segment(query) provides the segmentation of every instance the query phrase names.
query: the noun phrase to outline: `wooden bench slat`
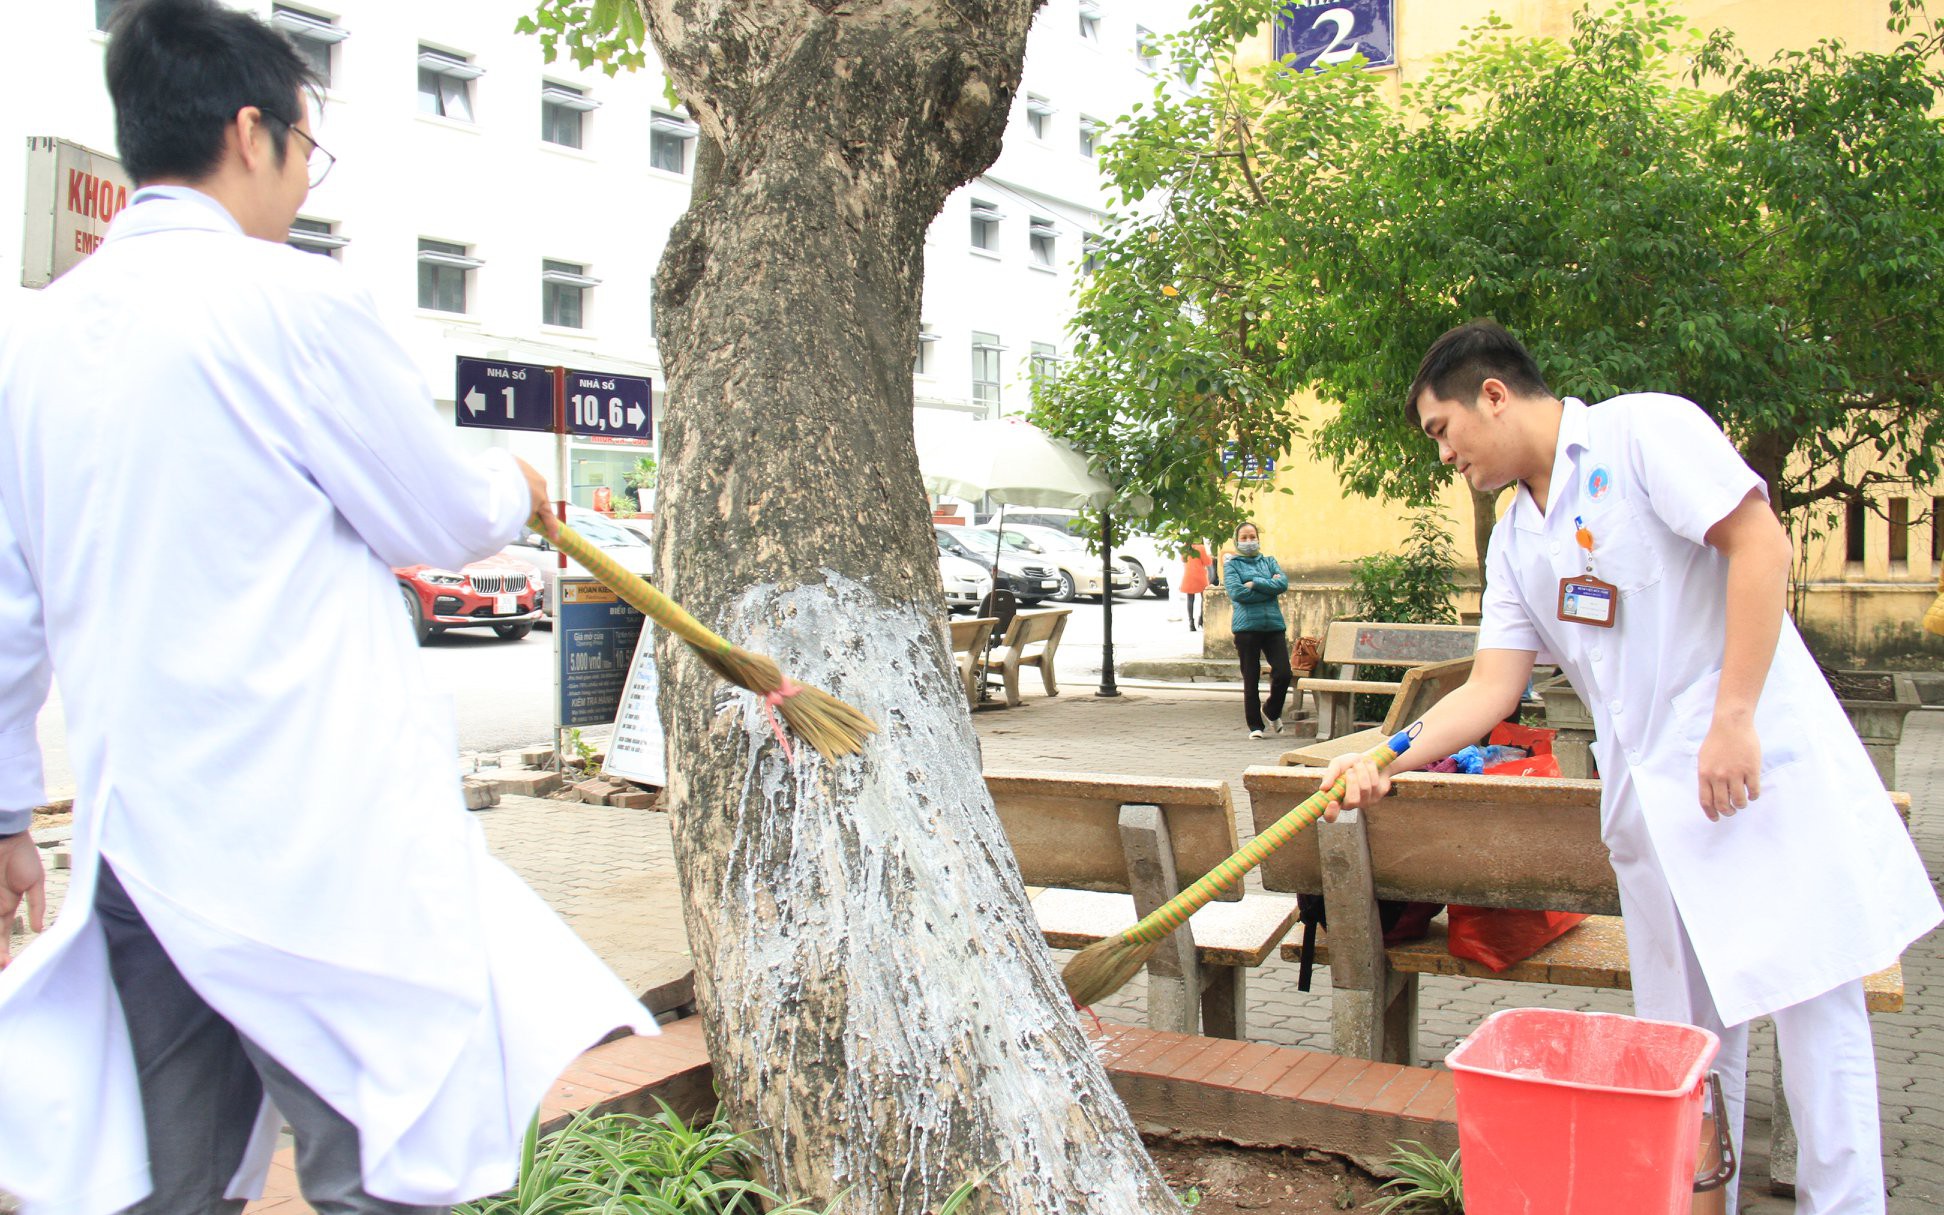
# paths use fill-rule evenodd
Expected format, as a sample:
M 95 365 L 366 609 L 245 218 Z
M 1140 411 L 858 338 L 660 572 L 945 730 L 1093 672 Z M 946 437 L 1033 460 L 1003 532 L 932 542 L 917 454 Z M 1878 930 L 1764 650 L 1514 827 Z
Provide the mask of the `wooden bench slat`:
M 1500 972 L 1476 962 L 1452 956 L 1448 951 L 1448 923 L 1442 915 L 1433 921 L 1425 939 L 1385 948 L 1391 968 L 1401 972 L 1554 985 L 1632 990 L 1624 922 L 1617 916 L 1592 916 L 1527 958 Z M 1904 990 L 1900 963 L 1865 978 L 1866 1004 L 1871 1012 L 1897 1012 L 1904 1007 Z M 1285 960 L 1299 961 L 1301 952 L 1301 932 L 1282 943 L 1281 954 Z M 1327 930 L 1318 933 L 1315 966 L 1328 965 Z
M 1268 958 L 1297 921 L 1297 900 L 1273 895 L 1253 895 L 1238 903 L 1212 903 L 1194 914 L 1190 920 L 1199 959 L 1209 965 L 1255 967 Z M 1044 890 L 1033 899 L 1033 907 L 1049 947 L 1077 950 L 1117 934 L 1132 926 L 1136 920 L 1133 896 L 1054 888 Z
M 1393 694 L 1401 691 L 1402 683 L 1398 681 L 1304 677 L 1299 681 L 1302 691 L 1316 691 L 1382 694 Z
M 1160 805 L 1167 822 L 1177 869 L 1183 884 L 1192 883 L 1227 859 L 1238 847 L 1230 787 L 1223 781 L 1170 778 L 1105 777 L 1079 773 L 991 771 L 985 779 L 1026 884 L 1131 894 L 1119 829 L 1120 806 L 1131 804 Z M 1219 897 L 1226 903 L 1240 900 L 1243 892 L 1239 886 Z

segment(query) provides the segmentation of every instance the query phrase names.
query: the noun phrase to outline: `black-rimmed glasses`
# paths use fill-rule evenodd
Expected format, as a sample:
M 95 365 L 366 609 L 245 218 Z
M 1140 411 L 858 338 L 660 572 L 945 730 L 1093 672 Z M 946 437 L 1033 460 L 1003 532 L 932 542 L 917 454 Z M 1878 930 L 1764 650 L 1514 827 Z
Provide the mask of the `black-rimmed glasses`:
M 335 156 L 319 144 L 311 135 L 280 115 L 264 109 L 262 114 L 283 124 L 290 133 L 301 137 L 309 144 L 310 150 L 305 160 L 309 171 L 309 188 L 316 189 L 328 175 L 335 162 Z M 321 167 L 318 161 L 322 156 Z

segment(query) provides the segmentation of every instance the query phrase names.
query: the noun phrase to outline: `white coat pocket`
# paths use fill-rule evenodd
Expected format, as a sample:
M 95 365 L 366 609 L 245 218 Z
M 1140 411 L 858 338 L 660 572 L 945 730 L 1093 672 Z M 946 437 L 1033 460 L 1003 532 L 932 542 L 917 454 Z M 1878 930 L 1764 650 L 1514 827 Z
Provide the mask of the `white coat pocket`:
M 1698 752 L 1712 722 L 1720 681 L 1719 671 L 1702 677 L 1675 696 L 1670 705 L 1672 727 L 1682 741 L 1684 760 L 1698 762 Z M 1796 746 L 1796 732 L 1789 729 L 1780 707 L 1767 695 L 1758 702 L 1754 723 L 1761 749 L 1760 773 L 1766 774 L 1800 759 Z
M 1579 519 L 1594 537 L 1593 572 L 1595 576 L 1616 586 L 1624 599 L 1661 582 L 1665 563 L 1654 536 L 1656 530 L 1644 526 L 1637 508 L 1629 498 L 1614 496 L 1607 501 L 1585 507 Z M 1585 555 L 1576 547 L 1570 556 L 1576 565 L 1566 573 L 1580 573 Z

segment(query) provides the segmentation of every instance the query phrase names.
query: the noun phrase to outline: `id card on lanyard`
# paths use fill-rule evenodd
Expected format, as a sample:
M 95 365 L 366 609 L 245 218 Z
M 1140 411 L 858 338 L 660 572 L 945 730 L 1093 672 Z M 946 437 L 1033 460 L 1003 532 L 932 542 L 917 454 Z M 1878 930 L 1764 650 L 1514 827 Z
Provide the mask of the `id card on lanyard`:
M 1616 623 L 1619 604 L 1618 587 L 1594 576 L 1594 539 L 1580 517 L 1575 517 L 1575 538 L 1584 555 L 1584 572 L 1578 576 L 1561 578 L 1559 588 L 1558 619 L 1564 622 L 1612 629 Z

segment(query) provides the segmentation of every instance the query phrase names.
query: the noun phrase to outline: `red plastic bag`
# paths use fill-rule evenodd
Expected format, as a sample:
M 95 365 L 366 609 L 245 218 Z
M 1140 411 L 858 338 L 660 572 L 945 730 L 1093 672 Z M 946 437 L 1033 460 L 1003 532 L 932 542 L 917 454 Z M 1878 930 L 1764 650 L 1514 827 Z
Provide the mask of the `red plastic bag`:
M 1453 905 L 1448 908 L 1448 951 L 1452 956 L 1477 962 L 1497 973 L 1527 958 L 1587 918 L 1587 914 L 1515 909 L 1485 908 Z
M 1525 726 L 1514 723 L 1502 722 L 1494 727 L 1487 739 L 1487 745 L 1505 745 L 1522 747 L 1534 755 L 1551 754 L 1556 730 Z
M 1562 773 L 1557 757 L 1548 751 L 1486 767 L 1482 770 L 1482 774 L 1509 776 L 1540 777 L 1560 777 Z

